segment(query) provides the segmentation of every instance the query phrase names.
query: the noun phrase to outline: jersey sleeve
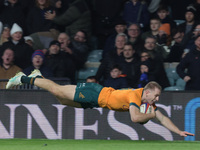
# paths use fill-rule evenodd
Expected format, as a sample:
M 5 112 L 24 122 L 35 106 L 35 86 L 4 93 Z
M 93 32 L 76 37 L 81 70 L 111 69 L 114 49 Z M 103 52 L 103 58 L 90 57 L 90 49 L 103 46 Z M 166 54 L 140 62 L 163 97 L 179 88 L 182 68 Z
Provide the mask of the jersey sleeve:
M 139 109 L 140 109 L 141 101 L 141 97 L 135 93 L 134 93 L 130 95 L 129 96 L 129 106 L 133 105 L 137 107 Z

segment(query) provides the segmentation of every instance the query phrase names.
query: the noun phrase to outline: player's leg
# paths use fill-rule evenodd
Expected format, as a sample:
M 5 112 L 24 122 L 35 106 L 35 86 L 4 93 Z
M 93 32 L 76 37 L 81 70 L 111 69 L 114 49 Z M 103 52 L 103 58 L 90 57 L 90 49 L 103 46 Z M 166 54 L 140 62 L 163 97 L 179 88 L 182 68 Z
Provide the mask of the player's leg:
M 50 92 L 51 93 L 58 99 L 61 104 L 70 106 L 75 107 L 81 108 L 81 107 L 80 103 L 74 102 L 74 98 L 76 87 L 76 85 L 67 85 L 63 86 L 59 85 L 52 81 L 48 79 L 36 78 L 35 77 L 34 85 L 35 85 Z
M 6 86 L 6 90 L 7 89 L 13 88 L 12 87 L 17 85 L 21 85 L 24 83 L 35 85 L 43 89 L 48 91 L 54 95 L 56 96 L 56 97 L 60 102 L 62 104 L 80 108 L 81 106 L 79 103 L 75 102 L 74 103 L 74 98 L 76 86 L 74 85 L 69 85 L 63 86 L 59 85 L 52 81 L 51 80 L 42 78 L 42 76 L 39 70 L 36 70 L 32 72 L 32 74 L 27 77 L 23 72 L 20 72 L 13 77 L 9 80 Z

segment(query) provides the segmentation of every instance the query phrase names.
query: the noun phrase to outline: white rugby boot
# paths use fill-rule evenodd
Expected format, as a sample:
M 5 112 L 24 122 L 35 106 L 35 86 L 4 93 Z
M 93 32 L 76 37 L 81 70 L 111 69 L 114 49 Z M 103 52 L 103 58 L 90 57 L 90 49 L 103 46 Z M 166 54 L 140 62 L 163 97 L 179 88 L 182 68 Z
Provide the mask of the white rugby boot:
M 9 89 L 13 87 L 14 86 L 18 85 L 22 85 L 21 78 L 23 76 L 27 76 L 22 72 L 18 72 L 20 73 L 17 73 L 14 77 L 10 78 L 6 86 L 6 89 Z
M 34 77 L 39 76 L 43 77 L 40 71 L 41 70 L 36 69 L 35 68 L 33 72 L 32 70 L 32 73 L 27 77 Z

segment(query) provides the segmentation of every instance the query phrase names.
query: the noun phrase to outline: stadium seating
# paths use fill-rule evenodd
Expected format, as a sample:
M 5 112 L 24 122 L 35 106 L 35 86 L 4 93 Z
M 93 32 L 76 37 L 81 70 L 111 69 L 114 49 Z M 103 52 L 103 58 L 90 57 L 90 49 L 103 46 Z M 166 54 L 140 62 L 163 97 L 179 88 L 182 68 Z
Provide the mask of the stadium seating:
M 173 20 L 175 21 L 177 26 L 185 22 L 185 20 Z
M 184 88 L 176 86 L 172 86 L 164 88 L 164 91 L 184 91 Z
M 177 78 L 176 85 L 176 86 L 180 87 L 184 89 L 185 89 L 186 82 L 181 78 L 179 78 L 178 80 Z
M 89 54 L 87 60 L 89 62 L 100 62 L 100 61 L 102 58 L 102 54 L 103 50 L 99 49 L 95 50 L 92 50 Z
M 99 49 L 95 49 L 97 50 L 92 50 L 89 54 L 87 60 L 87 61 L 84 66 L 85 67 L 77 71 L 76 80 L 78 82 L 85 82 L 85 81 L 87 77 L 96 75 L 96 73 L 100 64 L 100 60 L 102 59 L 102 54 L 103 50 Z
M 179 78 L 180 78 L 176 71 L 176 68 L 165 68 L 166 73 L 169 80 L 171 86 L 175 86 L 174 85 Z
M 84 67 L 84 68 L 79 70 L 77 73 L 77 82 L 85 82 L 85 81 L 87 77 L 96 75 L 96 73 L 98 69 L 98 67 Z

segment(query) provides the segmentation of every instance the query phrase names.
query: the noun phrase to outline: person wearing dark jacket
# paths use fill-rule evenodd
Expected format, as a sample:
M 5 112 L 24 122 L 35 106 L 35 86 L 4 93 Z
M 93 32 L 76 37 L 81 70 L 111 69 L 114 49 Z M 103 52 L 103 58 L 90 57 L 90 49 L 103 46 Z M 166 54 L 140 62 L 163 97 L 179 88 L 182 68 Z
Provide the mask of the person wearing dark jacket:
M 127 43 L 127 45 L 126 43 L 123 49 L 123 60 L 122 58 L 120 64 L 122 68 L 122 74 L 125 74 L 126 76 L 126 77 L 129 87 L 133 88 L 137 88 L 137 83 L 139 79 L 140 75 L 140 62 L 137 56 L 138 55 L 135 55 L 136 52 L 131 43 Z
M 45 58 L 44 55 L 43 51 L 41 50 L 36 50 L 32 55 L 32 65 L 23 70 L 23 71 L 27 76 L 31 74 L 32 71 L 34 71 L 34 69 L 39 69 L 40 71 L 43 75 L 43 77 L 47 78 L 49 77 L 53 77 L 53 73 L 51 69 L 45 65 L 44 64 L 43 62 Z
M 67 8 L 66 11 L 60 15 L 57 15 L 55 11 L 51 12 L 46 12 L 45 15 L 45 19 L 50 20 L 52 20 L 55 24 L 66 27 L 65 28 L 65 31 L 70 37 L 75 35 L 76 32 L 80 30 L 84 30 L 86 32 L 90 35 L 91 33 L 91 14 L 86 2 L 82 0 L 70 0 L 68 4 L 69 4 L 68 10 Z
M 178 74 L 186 83 L 185 90 L 200 90 L 200 66 L 200 36 L 198 36 L 195 41 L 196 49 L 192 50 L 187 54 L 186 55 L 180 62 L 176 69 Z
M 25 14 L 24 9 L 25 9 L 24 7 L 19 0 L 7 0 L 3 5 L 3 6 L 0 11 L 1 11 L 0 15 L 0 19 L 3 24 L 7 24 L 11 27 L 14 23 L 16 23 L 21 27 L 22 27 L 23 30 L 25 30 Z
M 57 41 L 55 40 L 50 43 L 49 49 L 46 55 L 45 56 L 45 63 L 43 63 L 53 71 L 53 76 L 56 77 L 67 77 L 71 79 L 71 81 L 74 81 L 75 79 L 75 73 L 76 69 L 75 65 L 71 59 L 65 53 L 60 50 L 60 43 Z
M 181 59 L 184 51 L 184 47 L 182 43 L 184 35 L 184 32 L 183 32 L 178 29 L 174 29 L 172 32 L 172 36 L 175 42 L 173 46 L 171 47 L 170 52 L 167 57 L 164 61 L 167 62 L 180 62 Z
M 105 59 L 104 57 L 101 63 L 96 74 L 96 77 L 98 81 L 104 80 L 108 78 L 109 76 L 110 78 L 110 70 L 112 67 L 114 65 L 119 63 L 121 58 L 122 58 L 122 54 L 124 46 L 127 41 L 128 38 L 127 38 L 126 34 L 122 33 L 120 33 L 116 36 L 115 45 L 117 47 L 106 54 Z
M 33 49 L 26 43 L 25 42 L 23 36 L 22 38 L 23 33 L 22 28 L 15 23 L 12 27 L 10 33 L 11 37 L 8 42 L 5 42 L 0 49 L 0 53 L 2 56 L 2 50 L 4 50 L 6 48 L 12 48 L 14 50 L 15 54 L 15 64 L 21 68 L 24 69 L 30 65 L 31 65 L 31 58 L 33 51 Z
M 122 68 L 118 65 L 114 65 L 111 70 L 110 73 L 110 77 L 104 81 L 104 82 L 103 86 L 106 87 L 111 87 L 115 89 L 129 88 L 127 87 L 129 87 L 127 81 L 125 77 L 126 76 L 122 74 Z
M 56 9 L 50 5 L 50 0 L 42 1 L 36 0 L 36 4 L 29 12 L 27 16 L 26 24 L 27 32 L 28 35 L 34 33 L 39 32 L 48 31 L 53 28 L 55 28 L 55 24 L 50 20 L 46 20 L 44 16 L 45 13 L 48 12 L 52 12 Z
M 166 74 L 165 70 L 162 56 L 157 45 L 156 44 L 156 39 L 153 37 L 149 37 L 147 38 L 146 38 L 144 46 L 144 51 L 147 51 L 149 55 L 148 59 L 146 60 L 151 59 L 151 60 L 153 64 L 153 68 L 151 72 L 151 74 L 153 74 L 156 80 L 156 82 L 158 82 L 162 87 L 163 88 L 170 86 L 169 81 Z
M 169 10 L 168 6 L 164 5 L 160 5 L 158 9 L 157 10 L 157 15 L 161 21 L 162 25 L 163 24 L 167 23 L 171 25 L 170 26 L 171 31 L 175 28 L 176 28 L 177 25 L 176 24 L 174 20 L 170 18 L 169 14 Z

